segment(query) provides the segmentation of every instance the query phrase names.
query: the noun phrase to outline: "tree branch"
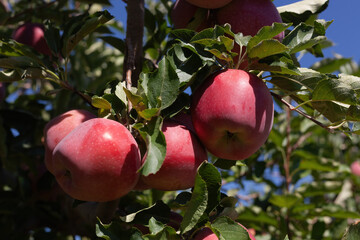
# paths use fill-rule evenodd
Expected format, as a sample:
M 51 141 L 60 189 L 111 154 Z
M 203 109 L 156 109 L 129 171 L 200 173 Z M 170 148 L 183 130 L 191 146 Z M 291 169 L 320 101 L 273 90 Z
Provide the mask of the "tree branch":
M 143 53 L 142 46 L 143 42 L 144 24 L 144 0 L 132 0 L 127 2 L 127 25 L 125 47 L 124 77 L 125 78 L 128 90 L 132 86 L 137 86 L 137 82 L 142 68 Z
M 279 95 L 273 92 L 271 92 L 271 94 L 272 96 L 280 101 L 288 107 L 291 111 L 295 111 L 306 118 L 312 121 L 329 132 L 332 133 L 334 133 L 334 127 L 330 127 L 325 125 L 307 114 L 297 108 L 293 106 L 288 102 L 283 99 L 282 96 Z

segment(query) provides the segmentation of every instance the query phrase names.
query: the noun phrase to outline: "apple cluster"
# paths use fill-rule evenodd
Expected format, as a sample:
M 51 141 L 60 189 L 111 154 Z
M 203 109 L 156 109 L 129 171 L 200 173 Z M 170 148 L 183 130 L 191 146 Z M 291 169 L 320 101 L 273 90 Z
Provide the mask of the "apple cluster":
M 207 159 L 207 152 L 193 131 L 190 116 L 185 114 L 181 114 L 173 119 L 165 119 L 162 128 L 167 145 L 165 159 L 159 171 L 155 174 L 140 177 L 139 170 L 142 163 L 138 144 L 127 128 L 119 122 L 110 119 L 100 118 L 85 110 L 72 110 L 59 115 L 48 122 L 44 129 L 45 163 L 48 170 L 52 173 L 63 190 L 72 197 L 79 200 L 100 202 L 109 201 L 119 198 L 132 190 L 142 190 L 150 188 L 162 190 L 179 190 L 193 187 L 197 170 L 201 163 Z

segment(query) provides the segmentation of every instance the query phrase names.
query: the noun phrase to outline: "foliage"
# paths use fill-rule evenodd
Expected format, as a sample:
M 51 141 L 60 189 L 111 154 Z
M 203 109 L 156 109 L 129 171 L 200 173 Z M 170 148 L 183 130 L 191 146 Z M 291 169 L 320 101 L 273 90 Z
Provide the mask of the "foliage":
M 323 58 L 322 49 L 332 44 L 326 37 L 326 30 L 332 23 L 317 18 L 317 14 L 326 9 L 329 1 L 302 1 L 278 8 L 285 23 L 264 27 L 253 37 L 231 32 L 230 25 L 218 26 L 198 32 L 184 29 L 172 30 L 168 14 L 172 4 L 167 1 L 148 2 L 145 11 L 144 63 L 137 87 L 127 88 L 124 82 L 123 66 L 125 50 L 122 23 L 115 20 L 109 10 L 110 1 L 61 1 L 46 2 L 35 0 L 30 4 L 26 1 L 18 1 L 12 6 L 13 12 L 9 13 L 0 8 L 0 80 L 7 83 L 7 101 L 0 104 L 1 213 L 0 222 L 2 237 L 6 239 L 56 239 L 74 236 L 109 239 L 187 239 L 205 226 L 210 227 L 222 239 L 248 239 L 246 232 L 235 221 L 255 230 L 257 239 L 342 239 L 356 239 L 357 225 L 352 225 L 344 236 L 349 223 L 360 217 L 359 199 L 360 178 L 350 172 L 350 164 L 360 157 L 359 145 L 360 121 L 360 71 L 357 63 L 338 55 L 332 59 Z M 231 51 L 235 44 L 247 47 L 248 70 L 264 79 L 271 90 L 276 108 L 274 125 L 268 141 L 257 153 L 242 162 L 231 161 L 210 156 L 209 162 L 202 164 L 198 170 L 194 188 L 188 191 L 166 192 L 155 190 L 133 191 L 119 200 L 115 218 L 106 223 L 96 217 L 96 210 L 101 204 L 75 201 L 62 193 L 51 174 L 44 168 L 43 127 L 51 118 L 70 109 L 79 108 L 97 112 L 98 116 L 117 120 L 131 127 L 142 146 L 142 154 L 147 156 L 140 174 L 147 175 L 158 171 L 165 157 L 166 143 L 161 130 L 162 121 L 181 111 L 188 111 L 192 92 L 211 74 L 225 67 L 234 67 L 237 54 Z M 45 23 L 45 37 L 52 51 L 52 56 L 43 56 L 32 49 L 11 39 L 11 34 L 21 20 Z M 303 68 L 297 58 L 300 54 L 311 54 L 322 59 L 309 68 Z M 169 225 L 171 210 L 184 216 L 178 230 Z M 272 38 L 284 31 L 286 35 L 282 42 Z M 147 232 L 137 229 L 137 225 L 147 225 Z M 31 13 L 37 8 L 36 17 Z

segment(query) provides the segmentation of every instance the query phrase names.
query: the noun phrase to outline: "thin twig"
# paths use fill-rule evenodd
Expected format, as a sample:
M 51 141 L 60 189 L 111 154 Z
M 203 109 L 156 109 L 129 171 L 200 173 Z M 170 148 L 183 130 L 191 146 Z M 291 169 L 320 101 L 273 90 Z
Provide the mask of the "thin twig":
M 300 110 L 295 107 L 286 101 L 279 95 L 273 92 L 271 92 L 271 94 L 272 96 L 280 101 L 288 107 L 291 111 L 295 111 L 306 118 L 312 121 L 329 132 L 332 133 L 334 133 L 334 129 L 325 125 L 312 117 Z

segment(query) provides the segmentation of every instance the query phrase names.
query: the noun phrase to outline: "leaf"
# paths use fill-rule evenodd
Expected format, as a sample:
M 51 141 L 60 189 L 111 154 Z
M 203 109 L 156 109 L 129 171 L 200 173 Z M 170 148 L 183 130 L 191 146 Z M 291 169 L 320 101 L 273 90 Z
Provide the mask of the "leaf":
M 99 27 L 111 20 L 113 17 L 109 12 L 105 10 L 105 11 L 94 13 L 96 14 L 90 15 L 84 14 L 73 18 L 67 23 L 64 30 L 63 43 L 63 48 L 62 50 L 63 56 L 67 57 L 77 44 L 88 35 L 94 31 Z
M 347 230 L 342 238 L 342 240 L 356 240 L 360 239 L 360 222 L 356 222 L 356 223 L 351 224 Z
M 98 38 L 102 39 L 105 42 L 109 44 L 120 51 L 120 52 L 124 53 L 125 51 L 125 43 L 123 39 L 118 38 L 111 36 L 102 36 Z
M 262 41 L 258 44 L 250 49 L 249 49 L 248 53 L 248 57 L 251 58 L 257 58 L 261 59 L 269 56 L 285 52 L 289 49 L 288 48 L 277 40 L 273 39 L 268 39 Z
M 155 204 L 147 208 L 142 209 L 134 213 L 129 214 L 125 216 L 120 216 L 121 220 L 127 223 L 134 223 L 143 225 L 147 225 L 148 224 L 150 219 L 153 218 L 163 223 L 169 223 L 170 209 L 165 203 L 161 201 L 157 201 Z
M 312 15 L 318 14 L 326 9 L 329 3 L 329 0 L 303 0 L 301 1 L 300 1 L 283 6 L 277 8 L 280 14 L 283 21 L 284 22 L 289 23 L 293 23 L 297 25 L 301 22 L 305 22 Z
M 270 196 L 269 202 L 272 203 L 272 204 L 281 208 L 291 208 L 301 201 L 301 200 L 298 196 L 287 194 L 289 195 L 276 195 L 274 194 Z
M 180 84 L 179 79 L 175 70 L 172 66 L 166 57 L 159 62 L 158 70 L 156 72 L 147 74 L 142 73 L 140 77 L 140 84 L 141 92 L 145 94 L 148 100 L 148 108 L 158 108 L 163 109 L 171 105 L 176 99 L 179 92 L 179 86 Z
M 215 230 L 219 234 L 220 238 L 218 239 L 223 240 L 250 240 L 250 238 L 248 232 L 240 225 L 229 218 L 227 217 L 219 217 L 211 224 L 211 228 Z
M 98 237 L 107 240 L 143 240 L 141 232 L 135 228 L 130 229 L 126 229 L 122 226 L 120 221 L 114 221 L 109 224 L 103 224 L 97 217 L 96 229 L 95 229 L 97 238 Z
M 93 96 L 92 99 L 92 105 L 97 108 L 101 109 L 105 109 L 107 110 L 111 109 L 111 105 L 110 102 L 109 102 L 105 99 L 101 97 L 97 96 Z
M 278 219 L 271 214 L 263 211 L 262 210 L 258 211 L 255 212 L 248 208 L 245 208 L 245 210 L 241 211 L 238 218 L 237 217 L 236 221 L 241 222 L 253 222 L 259 224 L 269 224 L 275 227 L 279 227 L 279 224 Z
M 22 74 L 20 70 L 3 70 L 5 71 L 0 71 L 0 82 L 11 82 L 18 81 L 22 80 Z
M 220 174 L 216 168 L 211 164 L 204 162 L 199 168 L 196 176 L 194 190 L 193 189 L 191 200 L 187 204 L 187 209 L 180 227 L 182 233 L 185 233 L 189 231 L 196 225 L 203 215 L 205 213 L 209 213 L 219 204 L 220 200 L 220 196 L 221 178 Z
M 190 201 L 188 202 L 185 214 L 180 226 L 180 230 L 182 234 L 187 232 L 191 230 L 197 223 L 203 215 L 204 214 L 207 207 L 207 203 L 209 198 L 208 193 L 206 187 L 206 183 L 201 177 L 198 172 L 196 176 L 194 189 L 192 192 L 192 196 Z
M 261 28 L 257 34 L 250 39 L 247 45 L 247 49 L 250 50 L 264 40 L 268 40 L 273 38 L 284 31 L 289 27 L 291 26 L 291 24 L 279 23 L 273 23 L 272 26 L 265 26 Z
M 160 168 L 165 158 L 166 154 L 166 143 L 164 135 L 161 130 L 163 120 L 160 116 L 152 119 L 147 125 L 138 124 L 133 127 L 138 130 L 140 134 L 146 143 L 147 147 L 147 151 L 145 155 L 143 164 L 140 170 L 143 176 L 147 176 L 150 174 L 155 174 Z
M 351 58 L 325 58 L 320 61 L 313 64 L 310 68 L 322 73 L 332 73 L 336 71 L 339 71 L 340 67 L 344 65 L 351 62 Z
M 289 54 L 292 54 L 304 50 L 309 49 L 316 45 L 318 45 L 326 41 L 325 32 L 326 27 L 332 22 L 324 22 L 320 20 L 314 21 L 314 26 L 309 25 L 302 23 L 297 26 L 283 39 L 282 43 L 287 46 L 290 50 Z

